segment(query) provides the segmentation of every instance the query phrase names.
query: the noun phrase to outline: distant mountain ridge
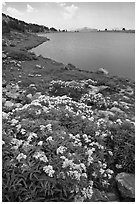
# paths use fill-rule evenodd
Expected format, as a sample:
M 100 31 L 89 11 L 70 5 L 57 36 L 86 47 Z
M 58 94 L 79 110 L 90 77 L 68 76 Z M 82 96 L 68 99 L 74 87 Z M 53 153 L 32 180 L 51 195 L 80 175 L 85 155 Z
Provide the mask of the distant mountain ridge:
M 80 32 L 93 32 L 96 31 L 94 32 L 98 31 L 98 29 L 86 27 L 81 28 L 75 29 L 75 31 Z
M 31 32 L 35 33 L 42 32 L 57 32 L 57 29 L 53 28 L 55 27 L 49 28 L 43 25 L 34 24 L 30 23 L 27 23 L 21 20 L 19 20 L 15 18 L 9 16 L 3 13 L 2 14 L 2 33 L 8 33 L 12 30 L 16 30 L 20 32 Z

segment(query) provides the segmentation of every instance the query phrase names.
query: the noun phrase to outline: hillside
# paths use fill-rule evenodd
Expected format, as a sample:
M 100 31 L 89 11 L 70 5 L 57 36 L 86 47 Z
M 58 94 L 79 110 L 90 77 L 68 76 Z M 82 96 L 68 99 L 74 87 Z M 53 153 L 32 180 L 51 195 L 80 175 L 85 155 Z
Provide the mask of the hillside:
M 3 12 L 2 15 L 2 33 L 5 34 L 3 33 L 8 33 L 12 30 L 16 30 L 22 32 L 38 33 L 39 32 L 57 32 L 57 29 L 53 28 L 54 27 L 49 28 L 43 25 L 34 24 L 30 23 L 27 23 L 23 21 L 16 19 L 4 14 Z
M 127 79 L 109 75 L 109 73 L 102 68 L 96 72 L 80 70 L 80 69 L 71 64 L 66 65 L 41 56 L 37 56 L 28 50 L 48 40 L 46 37 L 40 37 L 28 30 L 32 24 L 27 24 L 3 15 L 3 24 L 5 24 L 5 29 L 9 28 L 9 33 L 3 33 L 2 38 L 2 198 L 3 202 L 110 202 L 135 202 L 135 83 Z M 21 25 L 24 25 L 24 31 L 19 33 Z M 18 27 L 11 26 L 11 22 Z

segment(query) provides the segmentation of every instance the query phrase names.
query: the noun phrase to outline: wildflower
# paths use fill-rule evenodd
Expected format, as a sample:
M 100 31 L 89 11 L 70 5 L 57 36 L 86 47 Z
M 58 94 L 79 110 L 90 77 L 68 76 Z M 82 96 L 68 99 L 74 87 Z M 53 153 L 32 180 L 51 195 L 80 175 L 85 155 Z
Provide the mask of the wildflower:
M 62 168 L 67 168 L 69 166 L 73 166 L 73 160 L 68 160 L 67 157 L 63 163 Z
M 81 117 L 83 120 L 87 118 L 85 116 L 81 116 Z
M 46 163 L 47 161 L 48 163 L 48 160 L 44 152 L 40 151 L 38 151 L 34 153 L 33 157 L 36 159 L 40 159 L 40 161 L 42 161 Z
M 102 165 L 103 168 L 106 168 L 107 166 L 106 162 L 105 164 L 104 162 Z
M 63 153 L 67 148 L 63 146 L 59 146 L 61 147 L 57 148 L 57 154 L 60 154 L 58 153 L 62 154 L 63 154 Z
M 19 163 L 21 160 L 22 159 L 26 159 L 27 157 L 25 154 L 21 153 L 17 156 L 16 160 L 17 159 Z
M 35 113 L 36 115 L 40 115 L 42 111 L 39 109 L 40 110 L 36 110 Z
M 87 188 L 83 188 L 83 190 L 81 192 L 84 198 L 84 199 L 88 199 L 86 198 L 91 199 L 93 194 L 93 190 L 92 185 L 93 185 L 91 182 L 91 186 L 90 184 Z
M 102 184 L 103 186 L 108 185 L 106 186 L 110 185 L 108 181 L 104 180 L 103 179 Z
M 47 131 L 52 131 L 52 126 L 53 125 L 50 124 L 46 125 L 46 128 L 49 130 Z
M 21 168 L 22 170 L 23 171 L 30 169 L 28 168 L 30 167 L 26 164 L 22 164 Z
M 40 146 L 44 145 L 43 144 L 43 141 L 39 141 L 38 144 Z
M 96 172 L 93 172 L 92 175 L 93 176 L 96 178 L 97 176 Z
M 54 168 L 50 165 L 46 166 L 43 167 L 44 172 L 48 174 L 48 176 L 53 177 L 53 174 L 56 172 L 52 169 Z
M 19 124 L 17 125 L 16 126 L 18 132 L 21 128 L 21 124 Z
M 4 112 L 2 112 L 2 119 L 8 119 L 9 114 Z
M 80 163 L 80 167 L 85 171 L 86 171 L 86 167 L 84 163 Z
M 121 167 L 122 169 L 122 165 L 116 164 L 116 168 L 120 169 Z
M 87 174 L 86 173 L 82 173 L 81 177 L 82 176 L 84 177 L 87 178 Z
M 23 136 L 26 132 L 26 130 L 22 128 L 20 132 L 22 133 Z
M 80 181 L 81 174 L 76 170 L 72 171 L 69 171 L 68 174 L 69 175 L 73 177 L 77 180 Z
M 40 129 L 41 131 L 45 130 L 46 126 L 42 125 L 40 125 Z
M 24 140 L 19 140 L 15 138 L 14 137 L 11 141 L 11 143 L 17 146 L 17 148 L 22 145 L 23 141 Z
M 34 137 L 37 138 L 38 137 L 36 133 L 32 132 L 29 134 L 29 136 L 27 140 L 30 142 Z
M 117 119 L 116 121 L 120 126 L 122 123 L 121 119 Z
M 113 152 L 112 151 L 108 151 L 109 155 L 112 156 L 113 156 Z
M 45 140 L 48 141 L 53 141 L 53 140 L 52 136 L 50 136 Z
M 101 168 L 99 171 L 101 174 L 104 174 L 105 170 Z
M 4 143 L 6 142 L 2 140 L 2 145 L 6 144 Z
M 28 152 L 33 146 L 34 145 L 30 145 L 29 142 L 30 141 L 24 141 L 23 146 L 22 147 L 25 152 Z

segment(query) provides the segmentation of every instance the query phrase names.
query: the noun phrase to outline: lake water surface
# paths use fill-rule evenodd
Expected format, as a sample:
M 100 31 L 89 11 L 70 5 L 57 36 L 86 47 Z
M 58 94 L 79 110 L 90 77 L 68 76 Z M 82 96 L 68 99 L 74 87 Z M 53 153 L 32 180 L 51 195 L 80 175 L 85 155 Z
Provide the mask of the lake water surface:
M 46 36 L 51 40 L 44 43 L 37 47 L 32 50 L 35 54 L 40 55 L 40 54 L 45 57 L 53 59 L 59 62 L 67 63 L 71 63 L 80 68 L 81 69 L 95 71 L 102 67 L 108 70 L 111 75 L 117 75 L 123 77 L 129 78 L 133 80 L 135 79 L 135 33 L 126 33 L 92 32 L 90 33 L 56 33 L 42 34 Z

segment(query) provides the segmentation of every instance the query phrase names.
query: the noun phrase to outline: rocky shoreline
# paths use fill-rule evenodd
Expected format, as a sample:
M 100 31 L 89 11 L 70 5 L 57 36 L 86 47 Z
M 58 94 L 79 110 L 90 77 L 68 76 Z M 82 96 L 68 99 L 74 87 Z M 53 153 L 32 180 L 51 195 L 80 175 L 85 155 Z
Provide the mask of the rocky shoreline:
M 117 143 L 117 139 L 123 145 L 129 144 L 132 145 L 133 141 L 128 140 L 127 134 L 132 138 L 134 134 L 135 110 L 135 83 L 130 80 L 109 75 L 105 69 L 101 69 L 96 72 L 80 70 L 80 69 L 71 64 L 65 65 L 48 58 L 44 58 L 27 51 L 48 40 L 47 38 L 38 36 L 31 34 L 24 34 L 16 32 L 12 32 L 9 34 L 3 35 L 2 44 L 2 84 L 3 88 L 2 92 L 3 114 L 3 143 L 5 149 L 7 148 L 6 143 L 8 141 L 7 134 L 11 134 L 10 137 L 14 137 L 14 131 L 18 133 L 18 128 L 16 125 L 24 124 L 24 131 L 31 120 L 28 115 L 29 111 L 35 111 L 34 115 L 31 113 L 34 120 L 37 124 L 39 115 L 44 114 L 39 107 L 43 107 L 43 103 L 47 104 L 46 100 L 50 102 L 46 108 L 50 110 L 50 104 L 53 103 L 55 107 L 59 106 L 57 110 L 59 110 L 60 100 L 63 105 L 67 103 L 67 107 L 71 106 L 67 111 L 75 107 L 76 110 L 79 106 L 80 111 L 83 115 L 77 125 L 83 124 L 85 120 L 87 121 L 93 119 L 92 124 L 95 128 L 98 123 L 100 128 L 101 120 L 105 128 L 110 128 L 111 132 L 115 136 L 117 137 L 115 144 L 118 149 L 113 150 L 116 155 L 118 151 L 121 151 Z M 114 201 L 116 202 L 121 201 L 134 201 L 135 197 L 134 176 L 134 164 L 131 168 L 129 158 L 123 162 L 123 167 L 116 166 L 110 162 L 110 166 L 114 172 L 113 188 L 108 192 L 96 186 L 93 187 L 93 196 L 88 201 L 94 202 L 101 201 L 107 202 Z M 58 123 L 62 133 L 67 127 L 67 131 L 71 131 L 72 126 L 75 133 L 76 131 L 74 121 L 71 122 L 71 128 L 63 121 L 62 125 L 60 126 L 61 119 L 52 113 L 57 119 L 51 120 L 52 116 L 43 116 L 46 117 L 50 117 L 46 121 L 51 121 L 53 127 L 57 125 L 53 123 Z M 104 131 L 104 136 L 100 135 L 99 141 L 105 141 L 104 137 L 108 133 L 107 144 L 110 154 L 114 147 L 108 146 L 109 140 L 114 140 L 109 136 L 110 132 L 99 129 L 100 131 Z M 85 141 L 84 146 L 86 142 L 85 136 L 87 133 L 82 132 Z M 122 155 L 118 160 L 122 162 L 124 155 Z M 75 196 L 75 201 L 82 201 L 77 198 Z M 22 117 L 26 117 L 27 123 L 26 123 Z M 23 138 L 26 132 L 21 132 Z M 4 163 L 5 170 L 6 169 L 8 164 Z M 80 114 L 77 112 L 73 117 L 75 117 Z M 122 134 L 124 135 L 122 141 L 120 138 Z M 8 193 L 5 187 L 4 194 Z M 80 103 L 84 104 L 82 110 Z M 42 125 L 42 119 L 38 122 Z M 130 151 L 134 149 L 131 145 Z M 19 135 L 18 142 L 21 142 Z M 27 112 L 27 107 L 30 108 Z M 60 130 L 57 129 L 55 132 Z

